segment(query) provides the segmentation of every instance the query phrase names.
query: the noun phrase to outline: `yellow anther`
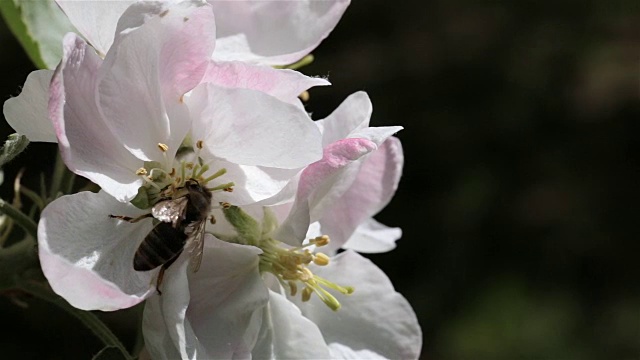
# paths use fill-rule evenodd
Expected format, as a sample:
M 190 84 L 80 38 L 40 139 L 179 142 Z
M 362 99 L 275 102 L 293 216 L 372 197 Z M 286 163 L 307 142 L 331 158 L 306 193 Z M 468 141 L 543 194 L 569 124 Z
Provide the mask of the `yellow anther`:
M 199 140 L 196 142 L 196 146 L 198 149 L 202 149 L 203 147 L 203 140 Z
M 288 283 L 290 290 L 290 296 L 295 296 L 297 292 L 297 286 L 295 282 L 291 281 L 288 282 Z
M 330 239 L 329 236 L 325 235 L 323 235 L 315 238 L 310 242 L 314 243 L 314 244 L 319 247 L 328 245 L 330 243 Z
M 313 292 L 313 289 L 309 287 L 305 287 L 302 291 L 301 296 L 302 301 L 305 302 L 309 301 L 311 296 Z
M 169 148 L 168 145 L 162 143 L 158 143 L 157 145 L 160 151 L 165 152 L 167 152 Z
M 176 173 L 176 169 L 174 168 L 172 168 L 171 173 L 170 171 L 169 176 L 173 177 Z
M 136 171 L 136 175 L 147 175 L 147 171 L 146 169 L 141 167 L 137 170 Z
M 224 209 L 229 209 L 231 206 L 231 204 L 227 202 L 219 202 L 220 206 Z
M 310 96 L 308 91 L 303 91 L 299 96 L 299 97 L 303 102 L 307 102 L 309 100 Z
M 185 166 L 187 167 L 185 168 L 192 169 L 194 168 L 194 163 L 192 162 L 187 162 Z
M 212 225 L 216 224 L 217 220 L 216 219 L 213 215 L 211 215 L 209 220 Z
M 330 259 L 326 254 L 322 253 L 316 253 L 313 262 L 317 265 L 321 266 L 325 266 L 329 264 L 330 260 Z

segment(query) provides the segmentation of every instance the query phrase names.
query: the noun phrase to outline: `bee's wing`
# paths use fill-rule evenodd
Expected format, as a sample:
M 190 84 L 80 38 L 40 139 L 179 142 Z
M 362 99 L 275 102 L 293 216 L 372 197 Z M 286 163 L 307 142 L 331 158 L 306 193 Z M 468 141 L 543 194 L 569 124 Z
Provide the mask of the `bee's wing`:
M 153 217 L 163 222 L 171 222 L 174 228 L 178 227 L 181 221 L 184 220 L 188 201 L 188 197 L 181 197 L 177 199 L 172 199 L 161 201 L 154 205 L 152 209 L 152 213 Z
M 192 251 L 191 259 L 189 267 L 193 272 L 197 272 L 200 267 L 202 259 L 204 247 L 204 243 L 205 227 L 206 221 L 205 220 L 195 223 L 194 227 L 187 240 L 192 248 L 191 253 Z

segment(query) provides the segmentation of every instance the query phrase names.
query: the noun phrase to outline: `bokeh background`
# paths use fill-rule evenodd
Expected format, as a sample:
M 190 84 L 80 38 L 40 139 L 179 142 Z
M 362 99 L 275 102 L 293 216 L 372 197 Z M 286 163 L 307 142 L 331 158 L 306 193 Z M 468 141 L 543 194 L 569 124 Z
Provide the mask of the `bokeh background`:
M 328 75 L 333 87 L 313 89 L 307 107 L 317 120 L 327 115 L 352 92 L 366 90 L 374 103 L 373 125 L 401 125 L 406 128 L 397 135 L 403 142 L 406 161 L 404 175 L 397 196 L 376 219 L 388 225 L 402 227 L 405 234 L 394 251 L 369 257 L 385 271 L 414 308 L 423 330 L 423 359 L 640 359 L 640 230 L 640 191 L 640 126 L 639 79 L 640 11 L 636 1 L 543 1 L 481 2 L 465 0 L 408 1 L 355 0 L 332 35 L 314 52 L 317 61 L 302 70 L 307 74 Z M 0 296 L 0 322 L 12 333 L 0 336 L 0 356 L 18 354 L 23 358 L 86 358 L 100 349 L 100 344 L 75 319 L 44 303 L 26 297 L 27 309 L 15 305 L 8 296 Z M 0 26 L 0 96 L 4 99 L 17 93 L 33 67 L 2 22 Z M 2 197 L 12 197 L 11 181 L 21 166 L 26 166 L 25 182 L 37 187 L 39 172 L 49 173 L 55 154 L 55 145 L 32 144 L 26 153 L 6 168 Z M 104 316 L 118 333 L 134 341 L 125 321 L 140 309 Z M 12 132 L 3 120 L 1 138 Z

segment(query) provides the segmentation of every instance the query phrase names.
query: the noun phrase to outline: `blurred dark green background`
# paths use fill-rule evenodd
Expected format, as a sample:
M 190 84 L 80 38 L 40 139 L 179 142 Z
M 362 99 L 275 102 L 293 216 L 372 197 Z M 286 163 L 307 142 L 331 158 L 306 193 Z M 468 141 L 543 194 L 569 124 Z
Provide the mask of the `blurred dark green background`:
M 480 3 L 473 1 L 411 1 L 355 0 L 332 35 L 315 51 L 316 61 L 303 72 L 328 76 L 334 86 L 312 90 L 308 107 L 316 119 L 326 116 L 351 92 L 366 90 L 374 103 L 373 125 L 401 125 L 406 128 L 398 135 L 404 145 L 406 164 L 400 189 L 392 203 L 376 218 L 386 224 L 403 227 L 404 235 L 394 252 L 370 256 L 387 274 L 415 309 L 424 333 L 423 359 L 640 359 L 640 246 L 639 235 L 640 131 L 639 76 L 640 14 L 638 2 L 576 1 L 525 1 Z M 5 297 L 0 298 L 0 318 L 5 329 L 13 329 L 12 335 L 0 337 L 0 353 L 52 358 L 87 357 L 101 347 L 82 327 L 57 309 L 28 298 L 29 310 L 18 308 Z M 2 78 L 0 96 L 16 95 L 32 66 L 3 24 L 0 29 Z M 37 183 L 39 167 L 50 168 L 56 147 L 33 144 L 20 160 L 7 167 L 2 195 L 12 194 L 9 183 L 27 159 L 27 181 Z M 107 320 L 127 335 L 119 326 L 124 316 L 111 314 Z M 3 123 L 2 138 L 11 130 Z

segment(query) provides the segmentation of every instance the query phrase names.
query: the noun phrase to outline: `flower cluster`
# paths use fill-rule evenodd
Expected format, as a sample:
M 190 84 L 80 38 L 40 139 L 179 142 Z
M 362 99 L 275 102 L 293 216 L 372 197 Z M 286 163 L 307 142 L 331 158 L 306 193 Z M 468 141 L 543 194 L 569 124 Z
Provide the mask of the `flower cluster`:
M 327 118 L 313 122 L 298 96 L 312 87 L 330 85 L 326 79 L 309 76 L 281 67 L 304 58 L 331 31 L 348 5 L 349 1 L 240 1 L 90 2 L 58 0 L 59 5 L 80 34 L 68 33 L 63 40 L 63 57 L 57 69 L 36 71 L 28 77 L 21 95 L 5 102 L 4 113 L 11 126 L 32 141 L 57 142 L 67 168 L 101 186 L 99 193 L 83 192 L 59 197 L 44 209 L 37 229 L 40 264 L 53 290 L 78 309 L 111 311 L 129 307 L 146 300 L 143 322 L 146 349 L 154 359 L 267 358 L 417 358 L 422 338 L 414 312 L 380 269 L 357 252 L 372 253 L 392 250 L 402 231 L 379 224 L 372 218 L 389 202 L 397 188 L 403 165 L 402 146 L 394 135 L 401 127 L 369 127 L 372 106 L 365 92 L 352 94 Z M 152 271 L 137 271 L 132 264 L 141 255 L 146 262 L 163 259 Z M 168 255 L 154 245 L 159 240 L 179 243 Z M 203 197 L 208 203 L 195 205 Z

